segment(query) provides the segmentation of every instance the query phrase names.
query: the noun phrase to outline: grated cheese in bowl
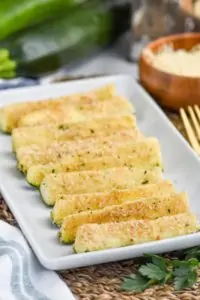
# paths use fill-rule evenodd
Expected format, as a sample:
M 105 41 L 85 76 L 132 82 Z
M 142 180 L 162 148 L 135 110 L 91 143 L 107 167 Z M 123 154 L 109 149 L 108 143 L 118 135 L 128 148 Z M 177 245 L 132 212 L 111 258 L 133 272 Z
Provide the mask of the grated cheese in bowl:
M 150 50 L 145 51 L 145 55 L 147 55 L 153 66 L 158 69 L 164 72 L 173 74 L 175 75 L 191 77 L 200 77 L 200 44 L 194 47 L 189 51 L 182 49 L 174 50 L 172 45 L 166 45 L 161 48 L 160 48 L 159 52 L 155 53 L 154 53 Z

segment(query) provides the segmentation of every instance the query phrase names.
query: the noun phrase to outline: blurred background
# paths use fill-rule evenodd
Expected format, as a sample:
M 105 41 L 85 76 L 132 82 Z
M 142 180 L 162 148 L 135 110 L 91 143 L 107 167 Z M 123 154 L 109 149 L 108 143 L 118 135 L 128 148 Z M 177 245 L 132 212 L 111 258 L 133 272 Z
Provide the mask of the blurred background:
M 200 28 L 200 0 L 186 0 L 81 0 L 5 0 L 0 2 L 0 79 L 9 79 L 25 77 L 31 80 L 46 79 L 52 76 L 74 75 L 85 75 L 111 73 L 128 73 L 137 76 L 137 64 L 142 48 L 150 41 L 162 36 L 184 32 L 198 32 Z

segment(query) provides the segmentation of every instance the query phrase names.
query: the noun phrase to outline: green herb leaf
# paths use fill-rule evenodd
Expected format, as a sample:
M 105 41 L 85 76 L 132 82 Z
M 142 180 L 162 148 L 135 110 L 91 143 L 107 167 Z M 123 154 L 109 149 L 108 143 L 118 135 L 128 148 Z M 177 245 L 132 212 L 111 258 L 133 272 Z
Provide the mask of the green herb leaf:
M 191 267 L 192 266 L 193 267 L 197 267 L 199 264 L 199 260 L 195 258 L 190 258 L 192 259 L 187 260 Z
M 144 276 L 148 277 L 150 279 L 155 280 L 159 280 L 157 281 L 163 280 L 166 276 L 166 271 L 163 271 L 159 266 L 155 265 L 152 263 L 147 263 L 147 264 L 140 267 L 139 269 L 139 273 L 140 273 Z
M 195 258 L 200 259 L 200 247 L 194 247 L 189 249 L 185 251 L 184 250 L 184 254 L 186 254 L 185 259 L 187 260 L 191 258 Z
M 199 265 L 199 261 L 197 259 L 193 258 L 190 259 L 186 261 L 182 261 L 176 260 L 173 261 L 174 271 L 174 275 L 177 276 L 185 276 L 189 273 L 188 272 L 194 269 Z
M 195 270 L 191 271 L 190 270 L 186 276 L 178 276 L 174 278 L 174 284 L 175 290 L 179 290 L 181 289 L 188 288 L 192 287 L 196 282 L 197 280 L 197 271 Z
M 146 278 L 138 274 L 131 274 L 131 275 L 125 278 L 123 283 L 121 285 L 121 289 L 127 291 L 132 291 L 141 292 L 145 290 L 150 284 L 150 281 Z
M 197 258 L 190 258 L 187 260 L 169 259 L 158 255 L 146 254 L 145 257 L 149 261 L 145 264 L 140 266 L 137 274 L 132 274 L 124 279 L 124 281 L 121 286 L 122 290 L 141 292 L 152 285 L 157 284 L 161 284 L 168 283 L 169 281 L 173 282 L 175 290 L 192 287 L 197 281 L 197 270 L 200 263 Z M 191 253 L 195 253 L 200 250 L 200 249 L 193 249 L 188 251 L 185 255 L 191 255 Z
M 185 287 L 185 285 L 187 281 L 187 277 L 183 277 L 185 276 L 181 277 L 176 277 L 174 280 L 174 286 L 175 290 L 179 290 Z
M 175 277 L 174 280 L 174 285 L 176 290 L 181 290 L 179 289 L 185 288 L 192 287 L 197 280 L 197 268 L 199 264 L 199 261 L 195 258 L 191 258 L 190 260 L 184 261 L 174 260 L 173 263 L 174 268 L 173 275 Z
M 198 277 L 197 270 L 195 270 L 189 273 L 188 282 L 188 287 L 192 287 L 197 281 Z
M 181 277 L 187 276 L 190 270 L 190 267 L 187 265 L 182 265 L 182 266 L 175 268 L 173 274 L 174 276 Z
M 145 254 L 144 256 L 150 259 L 151 259 L 152 263 L 158 266 L 159 268 L 160 266 L 160 269 L 166 272 L 167 272 L 167 267 L 168 259 L 164 258 L 164 257 L 152 254 Z

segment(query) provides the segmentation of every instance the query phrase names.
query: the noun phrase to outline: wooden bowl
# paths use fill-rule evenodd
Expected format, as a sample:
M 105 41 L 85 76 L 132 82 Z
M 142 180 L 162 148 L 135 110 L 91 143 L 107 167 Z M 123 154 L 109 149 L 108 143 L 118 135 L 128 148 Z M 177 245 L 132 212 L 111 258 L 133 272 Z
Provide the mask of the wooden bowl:
M 192 77 L 180 76 L 164 72 L 159 70 L 152 66 L 151 62 L 147 53 L 147 49 L 153 51 L 155 54 L 160 48 L 160 47 L 166 44 L 172 44 L 175 49 L 183 49 L 190 50 L 194 46 L 200 43 L 200 33 L 189 33 L 185 34 L 181 34 L 164 37 L 152 42 L 145 47 L 142 52 L 140 57 L 139 64 L 139 72 L 140 80 L 142 84 L 151 95 L 163 106 L 174 110 L 178 110 L 179 108 L 189 106 L 187 105 L 200 104 L 200 77 Z

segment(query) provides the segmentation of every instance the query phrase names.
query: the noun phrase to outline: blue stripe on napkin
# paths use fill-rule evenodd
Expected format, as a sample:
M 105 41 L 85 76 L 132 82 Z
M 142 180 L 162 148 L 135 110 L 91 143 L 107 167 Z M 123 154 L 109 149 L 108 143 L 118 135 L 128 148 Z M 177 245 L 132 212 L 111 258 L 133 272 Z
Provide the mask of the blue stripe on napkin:
M 35 78 L 20 78 L 22 77 L 18 78 L 7 80 L 0 79 L 0 89 L 4 89 L 16 88 L 30 86 L 36 85 L 40 84 L 40 80 Z
M 29 274 L 29 261 L 27 253 L 24 250 L 18 242 L 12 241 L 8 242 L 0 238 L 0 255 L 7 255 L 10 259 L 12 264 L 11 285 L 12 292 L 14 296 L 15 296 L 17 300 L 30 300 L 30 298 L 26 296 L 23 292 L 24 290 L 27 295 L 31 296 L 31 300 L 49 300 L 51 299 L 47 297 L 36 289 L 31 281 Z

